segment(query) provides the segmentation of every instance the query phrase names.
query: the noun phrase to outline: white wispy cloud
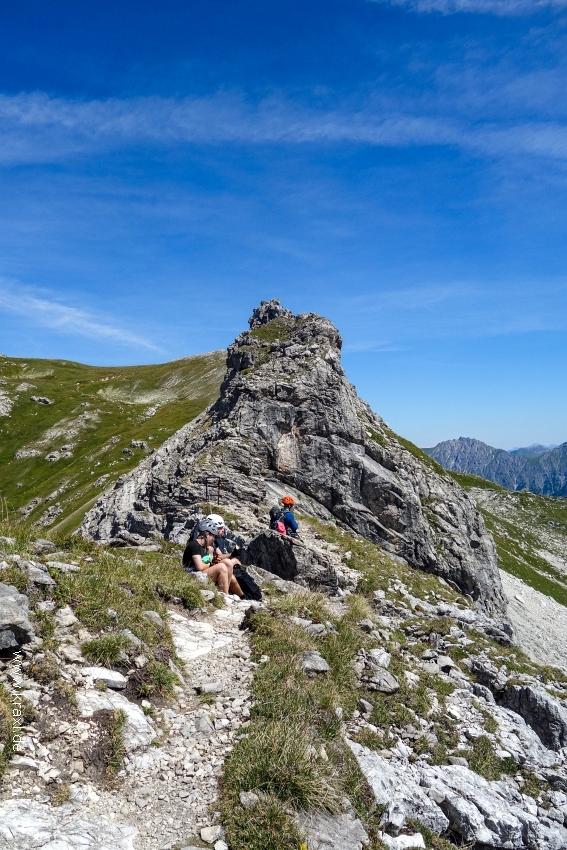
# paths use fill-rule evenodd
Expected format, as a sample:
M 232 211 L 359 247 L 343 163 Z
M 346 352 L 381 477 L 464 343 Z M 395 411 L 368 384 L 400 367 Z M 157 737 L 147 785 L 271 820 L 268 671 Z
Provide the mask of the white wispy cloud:
M 493 155 L 524 154 L 561 158 L 567 158 L 567 125 L 557 121 L 515 121 L 487 124 L 464 117 L 448 117 L 449 109 L 435 115 L 435 101 L 423 105 L 408 103 L 405 108 L 395 108 L 376 99 L 356 107 L 346 103 L 333 110 L 311 109 L 274 95 L 252 106 L 237 94 L 222 93 L 211 97 L 182 99 L 154 97 L 89 101 L 72 101 L 40 94 L 0 95 L 0 161 L 4 164 L 57 161 L 73 155 L 106 150 L 118 146 L 154 145 L 162 147 L 191 143 L 210 144 L 228 143 L 267 144 L 347 143 L 397 147 L 416 145 L 448 145 Z
M 564 9 L 567 5 L 567 0 L 373 0 L 373 2 L 382 2 L 390 5 L 406 7 L 414 11 L 422 13 L 439 12 L 444 14 L 467 13 L 493 14 L 501 17 L 534 14 L 545 10 Z
M 59 301 L 46 297 L 41 297 L 9 280 L 0 280 L 0 310 L 22 316 L 33 325 L 48 328 L 63 333 L 85 337 L 102 341 L 112 341 L 123 345 L 139 347 L 159 352 L 163 351 L 147 339 L 117 326 L 103 316 L 97 315 L 81 309 L 63 304 Z

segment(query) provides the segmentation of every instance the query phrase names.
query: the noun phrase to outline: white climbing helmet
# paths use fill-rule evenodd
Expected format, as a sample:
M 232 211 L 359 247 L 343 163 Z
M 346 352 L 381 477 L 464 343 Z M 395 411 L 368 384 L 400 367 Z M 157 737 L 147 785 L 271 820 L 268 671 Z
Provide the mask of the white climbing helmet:
M 206 519 L 216 524 L 219 529 L 226 527 L 223 519 L 220 515 L 216 514 L 207 515 Z

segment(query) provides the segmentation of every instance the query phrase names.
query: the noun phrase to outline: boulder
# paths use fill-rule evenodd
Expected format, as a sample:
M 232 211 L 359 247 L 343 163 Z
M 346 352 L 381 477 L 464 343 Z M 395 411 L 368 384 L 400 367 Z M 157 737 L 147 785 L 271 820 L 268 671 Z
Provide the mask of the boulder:
M 75 564 L 52 560 L 47 561 L 47 566 L 50 568 L 64 573 L 77 572 L 79 571 L 79 567 Z
M 412 848 L 422 848 L 425 850 L 426 845 L 422 833 L 402 834 L 395 837 L 383 832 L 379 832 L 379 837 L 383 845 L 390 850 L 412 850 Z
M 120 477 L 99 499 L 85 517 L 80 531 L 85 537 L 113 545 L 134 545 L 172 532 L 186 507 L 207 501 L 208 484 L 213 477 L 226 503 L 244 504 L 261 511 L 269 508 L 275 487 L 292 489 L 301 510 L 324 519 L 334 519 L 414 566 L 448 579 L 487 611 L 503 616 L 505 605 L 494 544 L 471 497 L 454 480 L 417 448 L 402 442 L 356 393 L 340 365 L 342 339 L 330 321 L 313 313 L 293 315 L 275 300 L 261 304 L 250 318 L 250 330 L 241 334 L 227 350 L 227 370 L 218 399 L 208 410 L 181 429 L 130 472 Z M 336 588 L 334 571 L 312 553 L 293 552 L 289 543 L 266 534 L 252 548 L 272 572 L 285 578 L 294 575 L 309 586 L 315 579 L 321 588 Z
M 11 537 L 5 536 L 0 536 L 0 544 L 4 546 L 13 547 L 16 545 L 16 539 Z
M 28 597 L 20 592 L 13 586 L 0 583 L 0 651 L 6 650 L 10 651 L 19 649 L 22 645 L 30 642 L 34 637 L 33 628 L 28 618 L 29 612 L 29 604 Z
M 33 550 L 36 555 L 41 555 L 47 553 L 54 552 L 56 548 L 55 544 L 50 540 L 39 538 L 33 544 Z
M 109 710 L 120 709 L 126 713 L 126 722 L 123 733 L 124 747 L 130 752 L 142 747 L 148 746 L 157 735 L 154 729 L 151 719 L 145 715 L 139 706 L 131 702 L 122 695 L 111 690 L 103 691 L 92 689 L 80 689 L 76 691 L 77 707 L 82 717 L 91 717 L 97 711 L 105 709 Z
M 319 652 L 311 650 L 304 653 L 301 658 L 301 661 L 304 671 L 309 674 L 319 674 L 326 673 L 330 671 L 329 665 Z
M 367 686 L 369 690 L 376 690 L 383 693 L 390 694 L 394 693 L 399 689 L 400 685 L 398 679 L 388 671 L 380 667 L 376 667 L 368 681 Z
M 253 792 L 240 792 L 239 797 L 239 801 L 243 808 L 247 810 L 251 810 L 255 808 L 259 803 L 260 799 L 258 795 Z
M 306 837 L 308 850 L 361 850 L 369 844 L 370 839 L 360 820 L 356 818 L 352 812 L 338 815 L 332 815 L 325 812 L 314 811 L 295 815 L 295 820 L 300 830 Z
M 67 804 L 56 808 L 28 799 L 13 799 L 0 802 L 0 850 L 36 850 L 40 847 L 67 850 L 78 847 L 82 850 L 103 850 L 108 847 L 117 850 L 133 850 L 133 840 L 137 834 L 137 829 L 131 826 L 109 822 L 106 818 L 98 816 L 92 819 L 78 816 L 71 805 Z
M 334 567 L 329 563 L 324 561 L 321 555 L 310 550 L 306 547 L 290 538 L 271 530 L 265 530 L 252 539 L 247 548 L 246 560 L 284 580 L 296 582 L 315 590 L 326 592 L 332 595 L 336 594 L 338 586 L 338 579 Z
M 200 834 L 201 839 L 207 843 L 212 844 L 217 841 L 221 837 L 222 833 L 222 827 L 219 825 L 213 825 L 215 826 L 206 827 L 201 829 Z
M 509 708 L 521 716 L 536 733 L 544 745 L 554 750 L 559 750 L 567 745 L 567 708 L 556 698 L 552 696 L 542 688 L 529 685 L 507 685 L 498 699 L 499 703 Z
M 79 622 L 77 618 L 74 614 L 70 606 L 65 606 L 57 611 L 55 615 L 55 620 L 56 624 L 60 627 L 65 628 L 69 627 Z
M 45 587 L 55 586 L 55 582 L 52 578 L 43 564 L 27 561 L 20 562 L 20 567 L 24 570 L 28 577 L 36 586 Z
M 125 688 L 128 682 L 127 678 L 117 671 L 95 666 L 96 667 L 84 667 L 81 672 L 84 676 L 92 678 L 96 682 L 100 682 L 108 688 L 115 690 L 121 690 Z

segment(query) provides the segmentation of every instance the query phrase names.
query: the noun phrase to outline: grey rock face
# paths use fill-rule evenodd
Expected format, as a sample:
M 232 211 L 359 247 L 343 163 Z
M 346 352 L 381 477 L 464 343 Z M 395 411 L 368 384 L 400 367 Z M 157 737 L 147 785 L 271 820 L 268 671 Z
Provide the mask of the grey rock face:
M 402 811 L 406 819 L 416 819 L 437 834 L 445 832 L 449 825 L 449 820 L 435 802 L 419 784 L 419 774 L 408 764 L 391 764 L 376 753 L 352 741 L 347 741 L 357 760 L 374 794 L 376 801 L 379 805 L 391 806 L 393 810 Z M 381 825 L 388 828 L 388 822 Z
M 250 320 L 251 329 L 241 334 L 228 349 L 227 370 L 218 401 L 199 417 L 179 431 L 104 494 L 86 516 L 81 530 L 85 537 L 116 545 L 139 545 L 152 538 L 168 537 L 170 531 L 184 522 L 191 507 L 206 500 L 210 487 L 220 490 L 221 502 L 269 508 L 271 481 L 292 490 L 302 510 L 328 520 L 330 516 L 418 568 L 433 572 L 453 582 L 491 612 L 503 612 L 504 602 L 493 543 L 472 500 L 448 475 L 444 475 L 415 447 L 406 448 L 358 396 L 342 370 L 340 362 L 341 337 L 330 321 L 315 314 L 293 315 L 274 301 L 261 304 Z
M 363 850 L 364 846 L 368 844 L 370 840 L 360 820 L 356 819 L 352 814 L 332 815 L 322 812 L 307 812 L 309 813 L 296 815 L 297 824 L 306 836 L 309 850 Z
M 4 800 L 0 805 L 0 850 L 34 850 L 39 847 L 66 848 L 81 848 L 85 850 L 104 850 L 111 847 L 115 850 L 133 850 L 133 841 L 137 833 L 136 828 L 125 825 L 113 823 L 101 818 L 89 819 L 81 816 L 68 805 L 57 810 L 32 800 Z
M 436 766 L 418 766 L 403 760 L 389 762 L 376 753 L 350 741 L 349 745 L 369 783 L 378 803 L 386 806 L 381 825 L 388 832 L 397 834 L 409 819 L 417 819 L 438 835 L 449 829 L 464 841 L 478 847 L 514 850 L 551 848 L 561 850 L 567 847 L 567 832 L 561 824 L 538 818 L 532 809 L 537 808 L 516 789 L 503 781 L 488 781 L 465 766 L 458 765 Z
M 31 641 L 34 637 L 33 628 L 28 618 L 29 605 L 27 596 L 18 592 L 13 586 L 0 583 L 0 650 L 16 650 L 21 646 Z
M 283 536 L 275 531 L 268 530 L 253 538 L 247 548 L 247 560 L 257 566 L 270 572 L 287 581 L 292 581 L 307 586 L 312 589 L 325 590 L 331 594 L 337 593 L 338 581 L 336 572 L 332 565 L 325 561 L 316 553 L 311 551 L 301 544 L 293 542 L 291 538 Z
M 499 699 L 499 703 L 509 708 L 524 718 L 527 724 L 532 727 L 544 745 L 554 750 L 559 750 L 567 745 L 567 708 L 545 690 L 528 685 L 524 686 L 512 685 L 505 688 L 502 695 Z

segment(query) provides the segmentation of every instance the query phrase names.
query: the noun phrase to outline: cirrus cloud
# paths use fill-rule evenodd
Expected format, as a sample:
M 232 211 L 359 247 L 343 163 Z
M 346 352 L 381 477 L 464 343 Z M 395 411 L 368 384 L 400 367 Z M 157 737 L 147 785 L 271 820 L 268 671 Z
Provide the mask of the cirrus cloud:
M 279 96 L 266 98 L 255 104 L 248 103 L 240 95 L 223 93 L 201 98 L 146 97 L 83 101 L 50 97 L 44 93 L 14 95 L 0 95 L 0 162 L 6 165 L 30 162 L 46 163 L 89 153 L 98 153 L 125 146 L 171 147 L 189 144 L 282 144 L 341 143 L 393 147 L 446 145 L 493 156 L 524 154 L 567 159 L 567 128 L 561 120 L 515 120 L 484 122 L 464 116 L 448 116 L 448 110 L 435 111 L 434 103 L 425 108 L 422 104 L 390 105 L 377 99 L 356 106 L 346 103 L 329 110 L 306 107 Z
M 502 17 L 536 14 L 547 10 L 562 9 L 567 8 L 567 0 L 373 0 L 373 2 L 385 2 L 390 5 L 404 7 L 419 13 L 439 12 L 443 14 L 468 13 L 493 14 Z
M 158 352 L 163 350 L 138 334 L 133 333 L 114 324 L 106 317 L 75 307 L 66 305 L 51 297 L 41 296 L 11 280 L 0 280 L 0 311 L 4 311 L 24 317 L 31 324 L 64 333 L 86 337 L 102 341 L 111 341 L 130 346 L 139 347 Z

